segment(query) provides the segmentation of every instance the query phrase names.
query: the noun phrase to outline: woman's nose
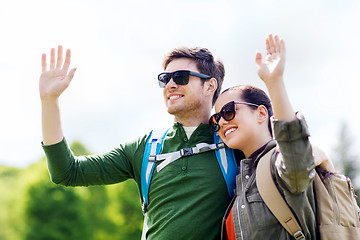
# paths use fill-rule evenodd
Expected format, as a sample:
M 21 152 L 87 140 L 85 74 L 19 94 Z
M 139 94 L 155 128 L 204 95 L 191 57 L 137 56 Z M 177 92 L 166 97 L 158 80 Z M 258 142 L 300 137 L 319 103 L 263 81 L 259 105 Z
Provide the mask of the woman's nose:
M 228 121 L 227 121 L 222 117 L 221 116 L 218 123 L 221 129 L 221 127 L 222 127 L 228 123 Z

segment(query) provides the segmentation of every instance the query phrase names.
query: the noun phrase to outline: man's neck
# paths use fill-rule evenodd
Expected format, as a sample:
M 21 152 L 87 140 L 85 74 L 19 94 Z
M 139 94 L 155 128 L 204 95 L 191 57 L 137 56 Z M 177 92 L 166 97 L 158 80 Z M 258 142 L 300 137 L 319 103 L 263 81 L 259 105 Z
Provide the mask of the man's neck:
M 174 118 L 174 121 L 177 122 L 181 123 L 183 126 L 188 127 L 196 127 L 200 125 L 202 123 L 208 123 L 210 118 L 211 114 L 212 105 L 209 103 L 203 103 L 202 106 L 198 107 L 195 109 L 184 111 L 178 112 L 175 114 L 173 114 Z
M 196 127 L 198 126 L 202 123 L 208 123 L 210 116 L 210 115 L 208 116 L 202 116 L 204 117 L 196 116 L 198 117 L 188 118 L 184 117 L 182 118 L 175 116 L 174 121 L 182 124 L 182 126 L 187 127 Z

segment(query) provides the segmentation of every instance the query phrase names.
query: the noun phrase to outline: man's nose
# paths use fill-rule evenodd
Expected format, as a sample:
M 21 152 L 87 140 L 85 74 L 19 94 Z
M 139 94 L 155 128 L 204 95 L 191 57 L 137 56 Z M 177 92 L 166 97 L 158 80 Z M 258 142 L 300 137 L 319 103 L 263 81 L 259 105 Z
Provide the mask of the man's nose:
M 169 79 L 171 80 L 165 85 L 170 88 L 174 88 L 178 86 L 173 80 L 173 78 Z

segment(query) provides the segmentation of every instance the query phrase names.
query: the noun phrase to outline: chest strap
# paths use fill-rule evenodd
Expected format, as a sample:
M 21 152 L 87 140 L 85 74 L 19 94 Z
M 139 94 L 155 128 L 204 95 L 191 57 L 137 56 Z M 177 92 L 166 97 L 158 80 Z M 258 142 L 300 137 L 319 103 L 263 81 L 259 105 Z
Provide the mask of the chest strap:
M 213 150 L 217 150 L 223 148 L 225 148 L 225 144 L 221 142 L 221 143 L 212 144 L 204 143 L 200 143 L 195 146 L 196 147 L 189 148 L 185 148 L 181 149 L 178 151 L 169 153 L 154 155 L 150 155 L 149 157 L 149 161 L 152 162 L 162 161 L 156 168 L 158 173 L 160 171 L 169 164 L 179 159 L 184 156 L 189 156 L 209 151 Z
M 238 170 L 233 150 L 225 146 L 218 134 L 214 132 L 214 144 L 202 143 L 197 144 L 195 147 L 189 148 L 184 148 L 175 152 L 160 154 L 169 129 L 165 130 L 158 130 L 152 131 L 146 143 L 141 170 L 141 191 L 143 207 L 143 212 L 146 213 L 149 202 L 149 187 L 156 162 L 160 162 L 157 167 L 157 173 L 166 166 L 171 163 L 184 156 L 188 156 L 214 150 L 223 176 L 226 183 L 230 199 L 234 196 L 236 181 L 235 181 Z

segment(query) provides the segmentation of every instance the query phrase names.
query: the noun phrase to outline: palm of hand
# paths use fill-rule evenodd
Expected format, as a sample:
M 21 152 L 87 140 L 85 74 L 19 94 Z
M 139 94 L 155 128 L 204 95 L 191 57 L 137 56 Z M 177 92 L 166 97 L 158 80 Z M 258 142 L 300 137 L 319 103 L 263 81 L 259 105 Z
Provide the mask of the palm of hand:
M 269 79 L 273 79 L 279 76 L 282 76 L 284 69 L 284 65 L 285 61 L 284 60 L 284 56 L 281 56 L 281 54 L 276 53 L 274 54 L 268 54 L 266 58 L 266 61 L 262 63 L 258 66 L 257 72 L 261 79 L 265 80 Z
M 59 97 L 64 90 L 68 87 L 69 83 L 70 82 L 66 81 L 67 75 L 67 71 L 66 71 L 62 69 L 54 69 L 43 72 L 40 77 L 40 94 L 41 98 L 50 96 L 51 97 Z
M 44 53 L 42 56 L 42 73 L 40 77 L 39 86 L 40 95 L 41 99 L 49 98 L 58 98 L 62 93 L 69 85 L 74 75 L 76 68 L 71 69 L 68 73 L 68 70 L 70 65 L 71 57 L 71 53 L 69 49 L 66 51 L 65 62 L 63 62 L 62 46 L 58 46 L 58 57 L 55 61 L 55 49 L 51 49 L 50 58 L 50 66 L 48 71 L 47 67 L 46 56 Z
M 259 76 L 264 82 L 272 81 L 277 79 L 282 78 L 284 70 L 285 65 L 285 61 L 286 51 L 284 42 L 277 37 L 279 36 L 272 37 L 274 36 L 270 35 L 266 40 L 266 59 L 263 63 L 261 53 L 257 52 L 256 57 L 256 69 Z

